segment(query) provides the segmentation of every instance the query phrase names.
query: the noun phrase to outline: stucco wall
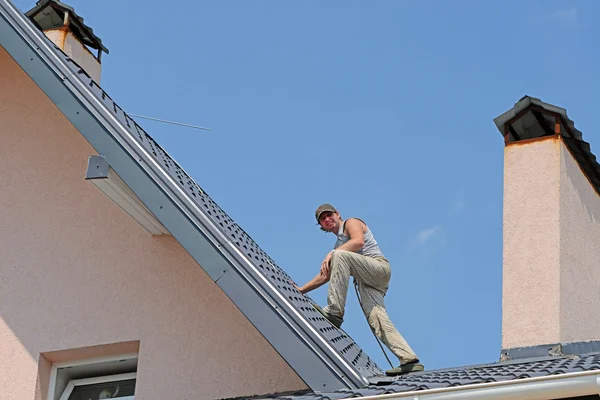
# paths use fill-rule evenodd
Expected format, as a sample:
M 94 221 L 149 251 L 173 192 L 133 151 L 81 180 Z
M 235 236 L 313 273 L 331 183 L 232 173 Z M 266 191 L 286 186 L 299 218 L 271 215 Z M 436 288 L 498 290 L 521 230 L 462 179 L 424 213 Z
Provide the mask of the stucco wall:
M 560 145 L 557 140 L 551 138 L 523 144 L 519 142 L 505 147 L 504 170 L 503 252 L 502 348 L 507 348 L 554 342 L 559 333 L 559 301 L 558 294 L 560 285 L 559 260 L 559 219 Z
M 87 159 L 95 151 L 0 46 L 0 250 L 0 399 L 5 400 L 44 399 L 49 369 L 55 351 L 129 341 L 139 341 L 140 356 L 138 368 L 137 396 L 141 399 L 208 399 L 306 388 L 300 379 L 195 262 L 172 237 L 153 237 L 84 179 Z M 39 357 L 44 352 L 49 360 Z
M 504 235 L 503 292 L 503 321 L 502 348 L 510 348 L 552 343 L 600 339 L 600 317 L 597 313 L 600 301 L 600 199 L 566 146 L 559 137 L 552 137 L 526 142 L 516 142 L 505 147 Z
M 600 198 L 565 145 L 561 145 L 561 212 L 560 216 L 561 242 L 560 248 L 561 280 L 560 341 L 580 341 L 600 339 L 600 273 Z

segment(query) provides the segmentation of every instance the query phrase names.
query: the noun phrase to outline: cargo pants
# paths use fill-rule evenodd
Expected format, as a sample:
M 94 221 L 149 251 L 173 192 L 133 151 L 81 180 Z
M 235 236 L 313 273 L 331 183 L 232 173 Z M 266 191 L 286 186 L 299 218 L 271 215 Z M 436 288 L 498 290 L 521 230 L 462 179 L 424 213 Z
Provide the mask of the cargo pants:
M 350 278 L 352 275 L 357 283 L 363 312 L 374 333 L 391 351 L 398 358 L 402 364 L 416 360 L 417 356 L 390 320 L 385 307 L 384 298 L 387 292 L 391 276 L 391 270 L 389 262 L 383 257 L 376 258 L 364 256 L 357 253 L 341 250 L 335 250 L 332 255 L 330 263 L 330 277 L 327 300 L 327 305 L 324 309 L 327 313 L 343 318 Z

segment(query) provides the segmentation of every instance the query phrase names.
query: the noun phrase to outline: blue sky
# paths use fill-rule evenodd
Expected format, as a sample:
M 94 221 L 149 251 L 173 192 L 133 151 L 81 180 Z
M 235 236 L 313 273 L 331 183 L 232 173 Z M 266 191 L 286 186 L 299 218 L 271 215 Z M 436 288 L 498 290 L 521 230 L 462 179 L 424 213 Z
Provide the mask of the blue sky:
M 118 104 L 130 113 L 210 127 L 211 133 L 142 120 L 138 121 L 234 219 L 300 284 L 314 276 L 335 238 L 315 227 L 314 210 L 322 201 L 337 205 L 343 217 L 358 216 L 369 224 L 394 270 L 386 302 L 392 319 L 428 369 L 498 361 L 501 342 L 503 140 L 492 121 L 526 94 L 565 108 L 594 150 L 600 139 L 594 125 L 600 83 L 597 44 L 600 3 L 589 1 L 518 0 L 502 1 L 274 1 L 101 1 L 67 0 L 111 49 L 104 57 L 101 85 Z M 344 329 L 385 369 L 387 365 L 351 291 Z M 321 304 L 325 304 L 325 286 L 310 295 Z M 17 7 L 28 10 L 35 1 L 16 0 Z

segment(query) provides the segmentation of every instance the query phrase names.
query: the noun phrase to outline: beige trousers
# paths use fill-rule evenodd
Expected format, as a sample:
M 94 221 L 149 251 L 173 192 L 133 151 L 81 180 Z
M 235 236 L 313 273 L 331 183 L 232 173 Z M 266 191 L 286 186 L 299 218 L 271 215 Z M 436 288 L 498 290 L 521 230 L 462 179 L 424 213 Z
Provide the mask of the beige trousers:
M 391 270 L 389 262 L 383 258 L 374 258 L 361 255 L 357 253 L 341 250 L 337 250 L 333 253 L 330 263 L 330 277 L 327 301 L 328 305 L 323 309 L 328 313 L 343 318 L 344 314 L 350 276 L 354 277 L 357 284 L 363 311 L 368 322 L 375 334 L 391 351 L 403 363 L 415 360 L 417 357 L 408 344 L 392 323 L 385 308 L 384 300 L 391 277 Z

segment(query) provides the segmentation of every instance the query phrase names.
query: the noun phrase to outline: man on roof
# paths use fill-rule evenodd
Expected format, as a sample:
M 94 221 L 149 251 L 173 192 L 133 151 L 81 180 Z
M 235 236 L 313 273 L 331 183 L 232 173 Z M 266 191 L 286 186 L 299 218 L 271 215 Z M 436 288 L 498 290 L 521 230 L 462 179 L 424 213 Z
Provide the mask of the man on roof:
M 361 306 L 369 324 L 375 334 L 391 351 L 400 361 L 400 366 L 385 372 L 389 375 L 394 375 L 425 370 L 414 352 L 392 323 L 387 313 L 384 302 L 391 276 L 391 270 L 389 262 L 384 256 L 368 226 L 359 218 L 349 218 L 344 221 L 337 210 L 331 204 L 323 204 L 316 209 L 315 216 L 321 230 L 333 233 L 337 238 L 333 250 L 328 253 L 322 263 L 320 271 L 314 278 L 298 289 L 302 293 L 307 293 L 329 282 L 327 301 L 327 306 L 322 309 L 317 306 L 318 310 L 336 327 L 342 327 L 350 276 L 352 276 L 358 288 Z

